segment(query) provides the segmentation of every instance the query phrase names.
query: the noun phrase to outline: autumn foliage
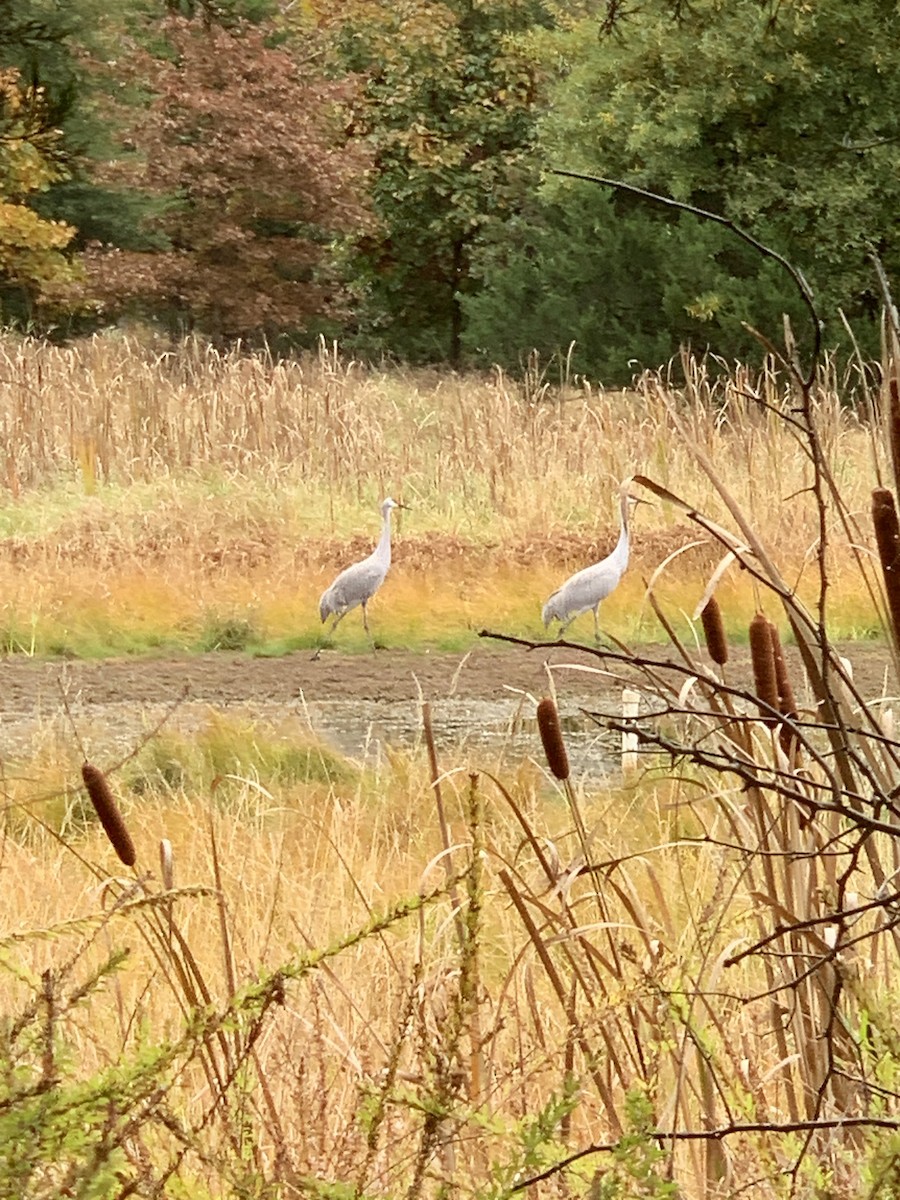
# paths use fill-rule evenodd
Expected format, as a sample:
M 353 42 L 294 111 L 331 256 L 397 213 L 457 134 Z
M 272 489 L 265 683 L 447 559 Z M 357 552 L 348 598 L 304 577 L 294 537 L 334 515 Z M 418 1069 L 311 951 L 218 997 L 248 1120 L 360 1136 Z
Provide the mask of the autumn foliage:
M 109 311 L 141 298 L 222 339 L 302 325 L 312 316 L 341 314 L 343 297 L 329 264 L 329 241 L 345 231 L 365 223 L 362 189 L 367 163 L 359 145 L 347 145 L 345 108 L 354 88 L 351 80 L 332 81 L 268 41 L 266 28 L 244 24 L 228 27 L 170 16 L 161 22 L 158 53 L 134 46 L 125 65 L 131 86 L 149 91 L 147 104 L 127 110 L 128 139 L 122 157 L 107 167 L 108 182 L 147 189 L 168 202 L 153 222 L 167 245 L 162 251 L 126 251 L 104 246 L 90 246 L 83 257 L 87 279 L 82 291 Z
M 25 84 L 16 69 L 0 70 L 0 284 L 30 290 L 48 286 L 68 277 L 70 268 L 62 252 L 73 236 L 74 230 L 62 222 L 44 218 L 28 206 L 27 200 L 63 174 L 63 166 L 54 158 L 59 139 L 58 132 L 49 123 L 43 96 L 39 88 Z

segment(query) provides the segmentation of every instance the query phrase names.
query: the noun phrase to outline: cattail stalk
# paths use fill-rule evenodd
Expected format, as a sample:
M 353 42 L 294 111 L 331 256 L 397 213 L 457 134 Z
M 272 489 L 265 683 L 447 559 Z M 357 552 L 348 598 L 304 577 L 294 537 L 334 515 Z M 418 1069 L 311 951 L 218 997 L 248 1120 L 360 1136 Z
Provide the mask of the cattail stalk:
M 773 721 L 774 717 L 769 710 L 779 711 L 779 702 L 775 658 L 770 630 L 770 622 L 764 614 L 756 613 L 749 626 L 749 641 L 754 680 L 755 692 L 761 704 L 761 712 L 765 720 Z
M 872 493 L 872 518 L 878 552 L 882 570 L 890 620 L 895 639 L 900 640 L 900 525 L 893 493 L 887 488 L 875 488 Z
M 135 847 L 116 804 L 108 781 L 100 769 L 88 762 L 82 764 L 82 775 L 85 787 L 105 833 L 121 861 L 127 866 L 133 866 L 136 861 Z
M 551 698 L 545 697 L 537 705 L 537 723 L 548 765 L 554 776 L 561 781 L 568 780 L 570 773 L 568 757 L 562 734 L 557 706 Z
M 720 666 L 724 666 L 728 662 L 729 652 L 720 606 L 714 594 L 709 599 L 701 611 L 701 620 L 708 652 L 713 662 Z

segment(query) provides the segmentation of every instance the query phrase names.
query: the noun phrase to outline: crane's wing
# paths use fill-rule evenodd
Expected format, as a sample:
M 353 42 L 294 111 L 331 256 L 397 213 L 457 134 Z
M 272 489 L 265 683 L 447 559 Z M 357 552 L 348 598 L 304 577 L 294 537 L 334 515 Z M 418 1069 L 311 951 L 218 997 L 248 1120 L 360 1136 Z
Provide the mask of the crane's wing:
M 587 607 L 594 607 L 608 596 L 620 582 L 622 571 L 617 564 L 605 561 L 585 568 L 573 575 L 563 586 L 562 590 L 572 597 L 584 602 Z
M 366 603 L 382 584 L 386 574 L 386 568 L 381 564 L 369 558 L 352 565 L 341 572 L 321 597 L 319 608 L 322 621 L 333 613 L 343 613 L 362 603 Z
M 620 580 L 622 572 L 617 564 L 605 561 L 589 566 L 572 575 L 545 603 L 542 616 L 546 626 L 554 619 L 566 621 L 585 612 L 592 610 L 614 590 Z

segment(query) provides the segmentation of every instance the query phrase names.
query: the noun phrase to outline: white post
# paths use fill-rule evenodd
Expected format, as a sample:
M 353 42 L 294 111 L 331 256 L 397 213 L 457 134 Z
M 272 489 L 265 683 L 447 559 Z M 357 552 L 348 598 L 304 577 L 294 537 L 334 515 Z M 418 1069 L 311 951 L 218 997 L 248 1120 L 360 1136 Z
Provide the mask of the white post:
M 622 732 L 622 771 L 626 776 L 634 772 L 637 768 L 637 757 L 638 743 L 637 734 L 633 732 Z M 622 711 L 623 719 L 636 718 L 639 712 L 640 693 L 630 688 L 624 688 L 622 694 Z

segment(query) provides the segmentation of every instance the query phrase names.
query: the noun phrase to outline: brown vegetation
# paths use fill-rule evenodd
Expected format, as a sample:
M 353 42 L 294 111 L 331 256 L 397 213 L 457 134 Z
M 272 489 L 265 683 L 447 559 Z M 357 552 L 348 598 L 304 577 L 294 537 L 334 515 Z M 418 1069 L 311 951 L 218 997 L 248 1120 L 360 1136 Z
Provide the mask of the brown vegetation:
M 489 1178 L 500 1196 L 606 1189 L 610 1196 L 681 1194 L 703 1200 L 736 1194 L 752 1180 L 762 1196 L 777 1198 L 788 1175 L 798 1196 L 860 1193 L 863 1174 L 887 1170 L 873 1130 L 898 1130 L 891 997 L 896 989 L 899 748 L 883 698 L 863 690 L 818 616 L 827 609 L 834 538 L 845 564 L 879 597 L 878 569 L 855 522 L 869 483 L 850 478 L 848 502 L 836 476 L 854 421 L 797 378 L 794 390 L 741 410 L 730 442 L 660 380 L 645 381 L 644 399 L 682 481 L 637 472 L 632 485 L 695 532 L 710 575 L 691 569 L 694 603 L 733 565 L 752 579 L 759 613 L 778 613 L 795 643 L 789 679 L 767 615 L 754 622 L 755 685 L 713 671 L 701 643 L 680 639 L 663 594 L 664 563 L 647 580 L 647 602 L 669 642 L 640 649 L 612 640 L 567 662 L 566 645 L 524 642 L 545 659 L 556 699 L 534 706 L 533 740 L 550 748 L 550 773 L 530 757 L 496 763 L 475 752 L 438 752 L 427 702 L 422 708 L 425 744 L 409 755 L 389 748 L 372 763 L 348 763 L 315 738 L 296 702 L 274 735 L 215 714 L 192 737 L 158 730 L 115 776 L 137 862 L 153 863 L 163 842 L 163 880 L 108 875 L 109 846 L 68 807 L 65 782 L 80 762 L 73 750 L 6 783 L 12 825 L 2 861 L 17 898 L 16 969 L 5 978 L 15 1076 L 32 1081 L 11 1107 L 40 1132 L 27 1105 L 50 1094 L 70 1113 L 44 1030 L 66 1037 L 83 1086 L 101 1088 L 93 1126 L 78 1106 L 80 1146 L 96 1132 L 96 1155 L 116 1153 L 117 1186 L 162 1194 L 175 1173 L 213 1194 L 264 1184 L 289 1196 L 353 1187 L 361 1195 L 483 1194 Z M 474 387 L 486 421 L 500 420 L 483 398 L 506 398 L 505 433 L 544 421 L 536 440 L 556 453 L 532 459 L 529 433 L 493 485 L 510 498 L 507 531 L 531 522 L 512 503 L 515 476 L 545 481 L 531 495 L 544 520 L 564 494 L 565 462 L 577 462 L 586 423 L 609 419 L 622 398 L 590 397 L 537 409 L 497 380 Z M 626 687 L 638 693 L 638 715 L 592 705 L 597 736 L 637 740 L 639 769 L 584 786 L 557 707 L 569 670 L 597 670 L 599 694 Z M 766 460 L 781 414 L 799 426 L 808 489 L 791 500 L 784 524 L 764 522 L 783 460 Z M 343 536 L 363 448 L 348 437 L 339 456 L 297 465 L 334 501 L 333 530 Z M 408 478 L 446 523 L 461 495 L 477 510 L 491 472 L 463 473 L 461 452 L 427 468 L 446 473 L 441 509 L 420 458 Z M 789 533 L 811 533 L 812 607 L 786 580 L 797 549 Z M 769 465 L 768 496 L 733 464 L 749 443 Z M 110 438 L 104 478 L 142 469 Z M 360 420 L 387 462 L 411 452 Z M 289 477 L 278 448 L 258 473 L 273 486 Z M 308 402 L 321 431 L 328 430 L 335 392 Z M 446 453 L 462 433 L 441 423 L 432 438 Z M 224 470 L 240 479 L 244 451 L 228 445 Z M 67 1149 L 62 1184 L 79 1177 L 77 1150 Z M 108 957 L 125 938 L 136 946 L 126 967 Z M 725 620 L 733 620 L 722 587 L 715 589 Z M 107 998 L 91 982 L 114 978 Z M 451 387 L 450 411 L 464 417 Z M 115 1056 L 115 1081 L 102 1071 Z

